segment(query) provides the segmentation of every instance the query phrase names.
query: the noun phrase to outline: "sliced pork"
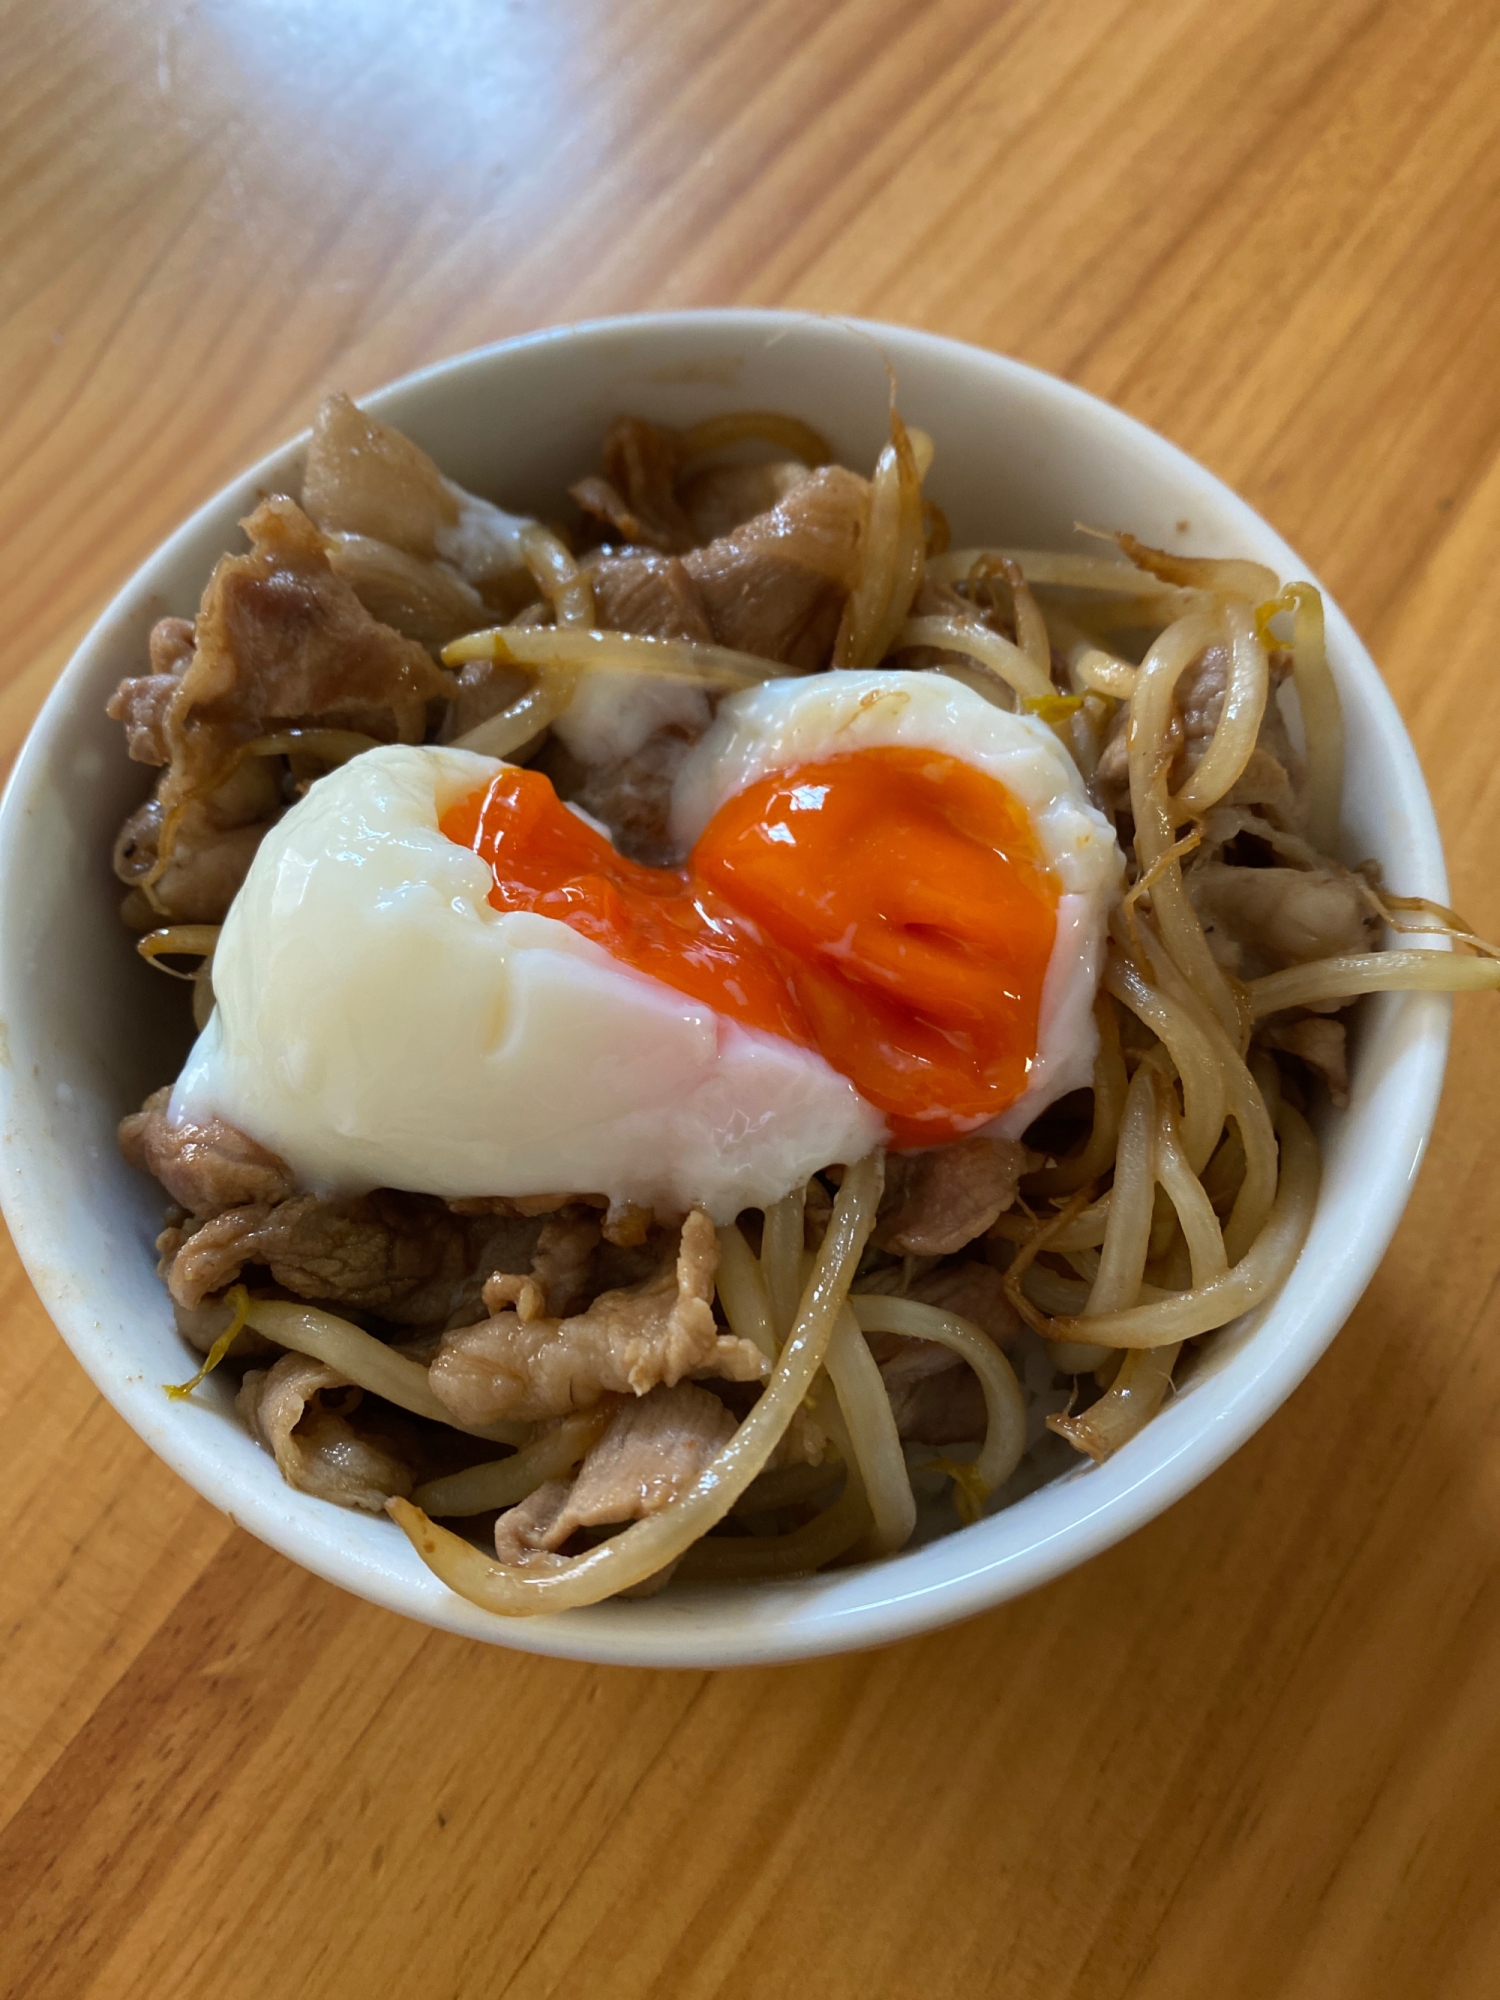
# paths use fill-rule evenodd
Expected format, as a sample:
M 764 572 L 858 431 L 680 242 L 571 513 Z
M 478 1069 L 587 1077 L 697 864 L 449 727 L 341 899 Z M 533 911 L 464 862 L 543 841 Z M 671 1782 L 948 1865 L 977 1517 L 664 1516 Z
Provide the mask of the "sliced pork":
M 621 1407 L 585 1458 L 573 1483 L 549 1482 L 496 1520 L 495 1550 L 502 1563 L 525 1564 L 558 1551 L 578 1529 L 625 1523 L 655 1514 L 688 1489 L 733 1435 L 736 1421 L 717 1398 L 689 1382 L 659 1386 Z
M 482 1426 L 502 1418 L 538 1421 L 590 1406 L 606 1393 L 642 1395 L 661 1382 L 670 1386 L 691 1375 L 718 1375 L 733 1381 L 759 1381 L 768 1371 L 767 1359 L 753 1343 L 720 1334 L 711 1305 L 718 1252 L 713 1223 L 697 1209 L 684 1221 L 676 1254 L 656 1275 L 634 1286 L 601 1292 L 582 1313 L 559 1319 L 540 1310 L 539 1286 L 482 1322 L 447 1332 L 429 1374 L 433 1389 L 461 1424 Z

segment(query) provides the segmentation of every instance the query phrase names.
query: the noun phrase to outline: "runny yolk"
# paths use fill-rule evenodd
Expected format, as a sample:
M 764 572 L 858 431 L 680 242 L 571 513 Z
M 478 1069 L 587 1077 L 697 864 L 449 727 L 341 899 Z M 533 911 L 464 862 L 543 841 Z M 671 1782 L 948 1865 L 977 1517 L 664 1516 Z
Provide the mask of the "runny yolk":
M 441 832 L 486 860 L 494 875 L 493 907 L 555 917 L 635 969 L 743 1024 L 815 1049 L 887 1117 L 897 1146 L 933 1144 L 972 1130 L 1020 1097 L 1035 1056 L 1042 989 L 1055 937 L 1057 892 L 1025 815 L 1002 784 L 950 755 L 880 746 L 766 776 L 722 805 L 680 870 L 633 863 L 560 801 L 544 775 L 512 766 L 442 815 Z

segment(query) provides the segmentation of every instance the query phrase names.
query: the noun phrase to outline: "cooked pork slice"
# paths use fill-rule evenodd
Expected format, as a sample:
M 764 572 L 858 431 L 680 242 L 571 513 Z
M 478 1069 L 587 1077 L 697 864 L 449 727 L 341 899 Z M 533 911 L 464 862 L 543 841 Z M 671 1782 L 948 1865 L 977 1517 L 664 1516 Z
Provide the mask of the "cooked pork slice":
M 197 647 L 167 721 L 175 776 L 185 794 L 207 788 L 243 744 L 274 729 L 317 724 L 359 731 L 383 741 L 421 742 L 430 701 L 449 699 L 454 685 L 421 647 L 370 616 L 349 585 L 330 567 L 325 538 L 296 504 L 283 496 L 262 502 L 243 525 L 253 544 L 250 554 L 222 558 L 211 577 L 196 624 Z
M 128 754 L 133 760 L 159 766 L 168 763 L 171 751 L 165 734 L 166 712 L 195 648 L 193 622 L 175 616 L 158 620 L 149 637 L 150 673 L 122 681 L 105 709 L 111 719 L 122 722 L 126 730 Z
M 845 468 L 827 465 L 793 488 L 775 507 L 684 558 L 718 643 L 810 672 L 828 666 L 844 603 L 856 579 L 859 541 L 868 504 L 868 483 Z
M 573 1206 L 546 1220 L 541 1227 L 528 1275 L 494 1273 L 486 1282 L 482 1295 L 484 1306 L 492 1315 L 534 1297 L 538 1302 L 533 1317 L 542 1312 L 560 1318 L 580 1302 L 588 1288 L 596 1251 L 603 1238 L 599 1213 Z
M 627 543 L 648 546 L 671 554 L 693 547 L 695 531 L 674 491 L 681 452 L 677 433 L 631 416 L 617 418 L 606 433 L 601 448 L 602 475 L 590 475 L 569 490 L 577 504 Z
M 1239 866 L 1207 861 L 1185 871 L 1184 882 L 1215 957 L 1228 971 L 1245 980 L 1328 955 L 1366 952 L 1378 948 L 1380 928 L 1356 876 L 1335 864 L 1308 869 Z
M 170 1086 L 149 1095 L 141 1110 L 122 1119 L 117 1138 L 129 1164 L 154 1176 L 189 1214 L 203 1219 L 246 1204 L 277 1203 L 292 1194 L 294 1183 L 289 1170 L 278 1157 L 218 1116 L 201 1125 L 188 1119 L 174 1125 L 167 1120 Z
M 619 629 L 649 636 L 706 640 L 812 671 L 827 666 L 845 599 L 856 577 L 858 542 L 868 497 L 867 483 L 841 467 L 823 467 L 795 484 L 777 504 L 701 548 L 692 548 L 679 560 L 637 556 L 602 559 L 591 571 L 601 619 Z
M 1227 643 L 1215 642 L 1207 647 L 1183 673 L 1176 687 L 1176 703 L 1183 733 L 1182 772 L 1184 776 L 1197 766 L 1219 722 L 1232 664 L 1232 653 Z
M 152 676 L 180 676 L 191 660 L 196 644 L 193 620 L 168 615 L 156 622 L 149 636 L 148 651 Z
M 1012 1141 L 973 1137 L 927 1151 L 892 1155 L 887 1162 L 886 1185 L 874 1238 L 877 1248 L 900 1254 L 942 1255 L 957 1251 L 984 1234 L 1001 1214 L 1012 1205 L 1028 1158 L 1024 1147 Z
M 904 1441 L 940 1445 L 983 1438 L 989 1418 L 980 1380 L 960 1355 L 939 1342 L 888 1334 L 869 1336 L 900 1436 Z M 999 1283 L 998 1273 L 972 1263 L 959 1268 L 967 1274 L 968 1297 L 929 1297 L 928 1302 L 959 1312 L 964 1304 L 980 1309 L 963 1314 L 988 1331 L 978 1313 L 994 1302 L 979 1296 L 988 1290 L 974 1275 L 982 1270 Z M 1016 1318 L 1001 1293 L 999 1303 L 1012 1321 Z M 932 1279 L 949 1275 L 933 1272 Z
M 133 760 L 155 766 L 165 765 L 171 755 L 165 734 L 167 710 L 179 686 L 175 674 L 153 674 L 123 680 L 105 707 L 110 719 L 121 722 L 125 729 L 128 755 Z
M 457 741 L 490 717 L 511 706 L 531 683 L 531 677 L 522 670 L 485 660 L 467 662 L 457 673 L 452 700 L 438 740 L 449 743 Z
M 359 408 L 344 394 L 325 397 L 315 423 L 304 476 L 302 503 L 308 515 L 329 538 L 329 561 L 376 617 L 433 649 L 455 634 L 509 617 L 537 594 L 519 553 L 518 532 L 528 524 L 447 480 L 429 456 L 405 436 Z
M 1267 732 L 1263 729 L 1261 738 L 1252 752 L 1244 770 L 1225 796 L 1225 806 L 1253 809 L 1262 814 L 1270 814 L 1280 826 L 1292 828 L 1301 824 L 1304 810 L 1291 765 L 1266 747 Z
M 662 729 L 629 756 L 596 765 L 585 764 L 553 737 L 534 764 L 551 778 L 559 797 L 577 806 L 608 828 L 616 848 L 629 858 L 650 866 L 674 866 L 682 858 L 670 834 L 670 813 L 673 782 L 692 744 L 692 738 L 678 729 Z
M 1270 695 L 1250 760 L 1222 802 L 1222 806 L 1258 806 L 1272 810 L 1283 826 L 1296 826 L 1301 817 L 1296 791 L 1303 765 L 1293 749 L 1275 692 L 1291 669 L 1283 655 L 1271 654 Z M 1171 758 L 1170 789 L 1179 791 L 1203 759 L 1222 715 L 1232 664 L 1229 647 L 1217 641 L 1205 647 L 1179 680 L 1165 743 Z M 1117 709 L 1094 772 L 1094 795 L 1107 814 L 1123 814 L 1130 803 L 1130 773 L 1126 751 L 1130 729 L 1130 707 Z
M 1258 807 L 1220 804 L 1208 811 L 1203 826 L 1203 842 L 1188 865 L 1195 868 L 1210 861 L 1227 860 L 1237 865 L 1257 867 L 1284 866 L 1310 870 L 1326 865 L 1327 860 L 1297 830 Z
M 455 685 L 419 645 L 372 618 L 328 562 L 325 539 L 295 504 L 282 496 L 264 501 L 244 523 L 254 545 L 248 555 L 222 557 L 211 576 L 195 626 L 196 645 L 185 659 L 164 642 L 157 655 L 183 661 L 168 696 L 159 674 L 123 684 L 109 710 L 125 723 L 135 755 L 167 764 L 151 802 L 130 817 L 116 847 L 116 871 L 166 917 L 207 922 L 222 917 L 262 834 L 282 808 L 272 769 L 242 753 L 256 737 L 297 726 L 341 726 L 386 741 L 422 741 L 430 702 L 450 698 Z
M 699 547 L 731 533 L 734 529 L 758 515 L 770 510 L 813 475 L 808 467 L 799 461 L 707 465 L 684 476 L 679 485 L 679 499 L 690 524 L 695 544 Z
M 739 1381 L 762 1380 L 769 1366 L 755 1344 L 720 1335 L 711 1309 L 718 1245 L 713 1224 L 697 1209 L 684 1221 L 675 1257 L 641 1284 L 600 1293 L 584 1312 L 562 1319 L 538 1310 L 537 1290 L 518 1302 L 531 1314 L 508 1308 L 479 1323 L 447 1333 L 429 1374 L 434 1391 L 462 1423 L 484 1425 L 500 1418 L 543 1419 L 593 1405 L 604 1393 L 644 1394 L 661 1382 L 671 1386 L 691 1374 L 716 1375 Z
M 295 1353 L 286 1353 L 268 1370 L 248 1370 L 235 1403 L 255 1439 L 272 1453 L 285 1480 L 296 1489 L 358 1510 L 380 1513 L 389 1497 L 410 1495 L 413 1483 L 410 1470 L 392 1451 L 374 1439 L 358 1435 L 343 1416 L 322 1407 L 317 1399 L 321 1391 L 349 1386 L 345 1378 L 323 1364 Z
M 1021 1319 L 1005 1294 L 1001 1273 L 992 1266 L 972 1259 L 957 1264 L 940 1266 L 915 1279 L 907 1289 L 907 1297 L 952 1313 L 970 1322 L 1002 1348 L 1014 1342 L 1020 1331 Z
M 326 533 L 347 533 L 373 539 L 418 557 L 430 558 L 438 554 L 438 536 L 458 523 L 458 498 L 431 458 L 406 436 L 360 409 L 346 394 L 334 393 L 324 398 L 317 413 L 304 471 L 302 502 L 308 516 Z
M 882 1366 L 882 1376 L 889 1394 L 898 1434 L 904 1441 L 939 1446 L 983 1439 L 989 1420 L 980 1380 L 966 1364 L 923 1373 L 911 1362 L 909 1372 L 903 1372 L 904 1356 Z
M 453 638 L 496 622 L 480 593 L 450 566 L 436 561 L 425 561 L 387 543 L 351 533 L 330 533 L 327 537 L 328 560 L 335 573 L 348 582 L 366 609 L 377 619 L 436 653 Z
M 435 1198 L 383 1190 L 364 1197 L 330 1200 L 304 1193 L 275 1204 L 257 1203 L 233 1208 L 201 1225 L 176 1246 L 166 1273 L 169 1290 L 179 1303 L 190 1308 L 234 1281 L 245 1265 L 267 1266 L 275 1282 L 298 1297 L 354 1307 L 407 1327 L 439 1327 L 481 1309 L 481 1285 L 491 1271 L 527 1261 L 540 1226 L 522 1218 L 488 1215 L 461 1218 Z
M 134 929 L 150 929 L 163 922 L 221 923 L 247 874 L 270 819 L 224 830 L 213 827 L 199 801 L 188 804 L 177 824 L 171 859 L 163 870 L 155 874 L 162 817 L 161 800 L 153 796 L 127 818 L 115 843 L 114 867 L 117 878 L 133 888 L 127 920 Z M 152 876 L 149 902 L 139 886 Z
M 826 467 L 788 485 L 783 500 L 704 547 L 677 555 L 604 557 L 590 568 L 600 624 L 638 636 L 717 644 L 810 670 L 828 665 L 842 610 L 855 575 L 857 544 L 869 493 L 865 482 L 838 467 Z M 681 683 L 658 683 L 660 713 L 654 726 L 621 743 L 618 729 L 563 727 L 538 760 L 560 795 L 603 823 L 626 856 L 653 865 L 669 865 L 680 859 L 668 835 L 670 794 L 682 761 L 711 718 L 711 703 Z M 630 697 L 638 713 L 646 691 L 637 685 Z
M 152 903 L 141 896 L 142 911 L 137 928 L 165 919 L 181 922 L 221 922 L 245 876 L 264 833 L 280 814 L 283 802 L 277 771 L 264 760 L 249 757 L 217 788 L 186 803 L 175 818 L 171 857 L 164 869 L 157 868 L 165 812 L 161 787 L 127 818 L 116 841 L 113 859 L 117 879 L 136 886 L 150 879 Z
M 1341 1021 L 1313 1014 L 1275 1017 L 1261 1024 L 1256 1031 L 1256 1040 L 1261 1046 L 1290 1054 L 1300 1059 L 1324 1084 L 1335 1107 L 1347 1107 L 1349 1097 L 1345 1027 Z
M 111 722 L 123 722 L 126 735 L 126 753 L 139 764 L 165 764 L 172 754 L 166 743 L 166 713 L 178 688 L 175 674 L 143 674 L 134 680 L 123 680 L 103 708 Z
M 499 1517 L 495 1531 L 496 1552 L 501 1562 L 523 1564 L 560 1549 L 578 1529 L 635 1521 L 656 1513 L 687 1490 L 735 1432 L 735 1420 L 719 1399 L 686 1381 L 670 1387 L 663 1385 L 621 1407 L 585 1458 L 573 1483 L 551 1482 Z
M 1130 810 L 1128 758 L 1129 703 L 1121 703 L 1110 721 L 1090 785 L 1091 797 L 1100 810 L 1112 820 L 1118 820 Z M 1171 727 L 1180 736 L 1180 724 L 1174 717 Z
M 604 628 L 656 639 L 711 644 L 716 637 L 692 576 L 678 556 L 654 556 L 606 558 L 591 568 L 598 622 Z
M 980 1382 L 957 1352 L 937 1341 L 890 1334 L 868 1335 L 895 1413 L 899 1435 L 906 1440 L 937 1445 L 983 1437 L 988 1416 Z M 969 1260 L 927 1272 L 912 1283 L 905 1295 L 967 1319 L 1001 1346 L 1013 1341 L 1020 1329 L 1019 1317 L 1005 1295 L 1001 1274 L 988 1264 Z
M 954 585 L 923 576 L 910 607 L 910 617 L 939 617 L 980 624 L 1013 638 L 1013 627 L 1003 624 L 996 616 L 989 603 L 963 595 Z M 973 671 L 974 663 L 950 648 L 924 646 L 901 648 L 895 656 L 904 670 L 925 670 L 936 666 L 959 665 Z

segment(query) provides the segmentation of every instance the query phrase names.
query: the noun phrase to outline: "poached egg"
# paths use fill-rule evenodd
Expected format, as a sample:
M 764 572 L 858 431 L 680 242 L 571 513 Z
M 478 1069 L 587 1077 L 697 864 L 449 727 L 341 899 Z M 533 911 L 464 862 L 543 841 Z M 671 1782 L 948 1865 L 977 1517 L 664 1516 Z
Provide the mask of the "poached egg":
M 878 1144 L 929 1146 L 972 1132 L 1017 1136 L 1050 1101 L 1090 1081 L 1097 1043 L 1092 1014 L 1108 914 L 1124 868 L 1112 830 L 1088 802 L 1077 769 L 1050 730 L 939 674 L 871 671 L 772 681 L 728 698 L 677 774 L 670 817 L 683 868 L 648 869 L 617 854 L 600 828 L 560 803 L 542 775 L 453 748 L 390 746 L 368 752 L 320 779 L 266 836 L 222 930 L 212 972 L 217 1006 L 173 1092 L 172 1117 L 223 1117 L 282 1156 L 301 1185 L 328 1195 L 393 1186 L 447 1197 L 594 1193 L 668 1212 L 701 1203 L 718 1222 L 777 1199 L 825 1164 L 853 1161 Z

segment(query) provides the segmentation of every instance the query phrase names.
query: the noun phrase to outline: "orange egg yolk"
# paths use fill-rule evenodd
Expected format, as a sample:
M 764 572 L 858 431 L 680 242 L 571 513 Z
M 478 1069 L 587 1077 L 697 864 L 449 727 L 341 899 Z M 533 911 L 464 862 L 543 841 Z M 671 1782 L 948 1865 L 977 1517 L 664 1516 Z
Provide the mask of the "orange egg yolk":
M 932 1145 L 971 1131 L 1022 1095 L 1036 1050 L 1042 989 L 1055 938 L 1058 893 L 1023 811 L 1002 784 L 949 755 L 878 746 L 763 777 L 720 807 L 681 869 L 657 869 L 630 861 L 558 799 L 547 777 L 512 766 L 442 815 L 441 831 L 485 860 L 495 877 L 490 902 L 498 911 L 531 911 L 560 920 L 620 961 L 740 1023 L 816 1050 L 887 1117 L 896 1146 Z

